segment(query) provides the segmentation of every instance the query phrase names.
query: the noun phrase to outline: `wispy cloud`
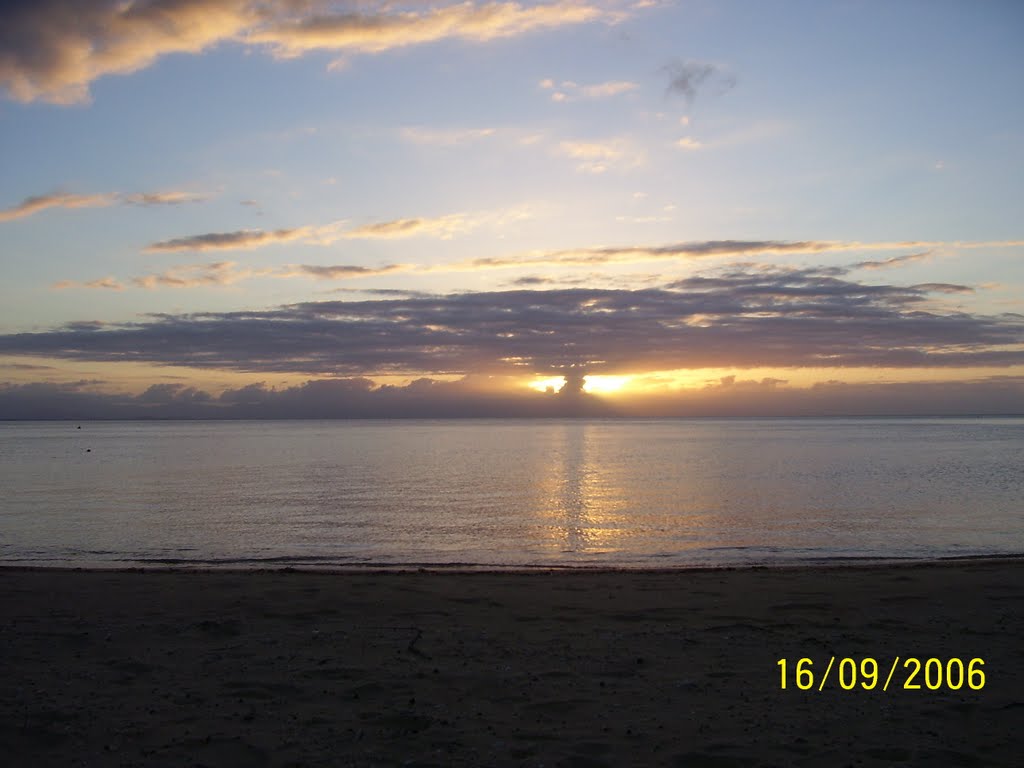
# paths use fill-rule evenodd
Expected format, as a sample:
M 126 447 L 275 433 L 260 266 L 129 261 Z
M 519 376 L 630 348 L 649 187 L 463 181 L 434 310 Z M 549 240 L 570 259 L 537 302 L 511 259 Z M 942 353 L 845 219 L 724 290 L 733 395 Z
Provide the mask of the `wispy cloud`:
M 144 275 L 133 278 L 126 282 L 110 277 L 87 281 L 64 280 L 53 283 L 52 287 L 57 290 L 80 288 L 122 291 L 129 286 L 145 289 L 168 288 L 187 288 L 230 285 L 241 280 L 267 273 L 267 270 L 255 270 L 239 267 L 235 262 L 225 261 L 206 264 L 195 264 L 177 265 L 161 272 Z
M 80 195 L 67 193 L 54 193 L 49 194 L 27 197 L 19 205 L 0 211 L 0 221 L 9 221 L 27 217 L 50 208 L 71 208 L 105 207 L 115 204 L 117 200 L 116 196 L 107 194 Z
M 170 191 L 150 193 L 115 193 L 75 194 L 67 192 L 56 192 L 28 197 L 16 206 L 0 211 L 0 223 L 28 217 L 48 209 L 57 208 L 71 209 L 105 207 L 121 204 L 127 204 L 143 206 L 172 205 L 203 200 L 203 196 L 188 192 Z
M 119 195 L 120 201 L 128 204 L 144 206 L 171 205 L 202 201 L 206 197 L 188 192 L 173 191 L 167 192 L 128 194 Z
M 379 267 L 370 267 L 354 265 L 311 265 L 304 264 L 289 266 L 275 273 L 275 276 L 284 277 L 291 277 L 304 276 L 330 280 L 377 276 L 391 273 L 409 271 L 413 268 L 409 265 L 399 264 L 392 264 Z
M 182 0 L 146 3 L 103 0 L 37 0 L 31 3 L 18 3 L 5 10 L 4 35 L 0 44 L 0 85 L 17 101 L 43 100 L 63 104 L 87 101 L 91 82 L 106 75 L 127 74 L 147 68 L 164 55 L 179 53 L 197 54 L 223 42 L 267 48 L 278 58 L 297 57 L 311 51 L 366 54 L 450 39 L 480 42 L 595 21 L 613 22 L 623 15 L 583 3 L 558 1 L 539 5 L 521 5 L 515 2 L 459 3 L 423 10 L 398 10 L 384 1 L 341 8 L 326 0 Z
M 315 13 L 282 22 L 276 21 L 248 32 L 244 37 L 249 42 L 269 44 L 276 56 L 294 57 L 312 50 L 325 50 L 364 53 L 379 53 L 388 50 L 452 38 L 480 42 L 516 36 L 540 29 L 547 29 L 599 20 L 613 20 L 619 16 L 582 3 L 564 2 L 526 6 L 511 2 L 495 2 L 484 4 L 466 2 L 423 11 L 388 11 L 384 5 L 378 13 Z
M 242 267 L 232 260 L 206 264 L 186 264 L 173 266 L 163 271 L 134 277 L 124 281 L 109 277 L 88 281 L 64 280 L 53 283 L 51 287 L 58 290 L 71 289 L 91 289 L 122 290 L 129 287 L 151 290 L 161 288 L 187 288 L 228 286 L 246 279 L 259 278 L 286 279 L 303 277 L 321 280 L 336 280 L 378 276 L 398 272 L 415 271 L 415 266 L 406 264 L 393 264 L 376 267 L 353 265 L 321 265 L 299 264 L 278 267 L 254 268 Z
M 638 263 L 665 260 L 688 260 L 712 257 L 744 257 L 781 254 L 815 254 L 828 252 L 894 250 L 924 245 L 916 241 L 874 243 L 830 241 L 730 240 L 709 240 L 653 245 L 632 245 L 550 250 L 506 257 L 483 257 L 452 265 L 446 268 L 487 269 L 545 266 L 563 266 Z M 446 269 L 445 265 L 439 265 L 434 269 Z
M 923 251 L 921 252 L 890 257 L 882 260 L 871 260 L 858 262 L 852 265 L 852 268 L 872 270 L 893 268 L 902 266 L 906 264 L 925 260 L 931 257 L 931 251 Z
M 71 280 L 63 280 L 53 283 L 52 287 L 59 290 L 77 288 L 104 289 L 121 291 L 126 287 L 120 281 L 113 277 L 106 277 L 88 281 L 82 282 Z
M 467 128 L 435 129 L 419 126 L 409 126 L 401 129 L 401 137 L 409 142 L 422 145 L 445 146 L 453 146 L 493 136 L 497 131 L 492 128 Z
M 703 143 L 691 137 L 683 137 L 674 142 L 675 146 L 685 150 L 693 151 L 701 149 L 705 146 Z
M 339 232 L 342 222 L 319 227 L 306 226 L 273 230 L 263 230 L 255 229 L 227 232 L 207 233 L 171 239 L 150 244 L 143 250 L 148 253 L 175 252 L 191 251 L 196 252 L 224 250 L 248 250 L 280 243 L 300 242 L 324 245 L 335 242 L 339 237 Z
M 414 237 L 434 237 L 447 240 L 484 226 L 500 228 L 508 224 L 531 218 L 532 213 L 528 205 L 502 209 L 448 214 L 435 217 L 417 217 L 396 219 L 365 224 L 345 231 L 342 236 L 347 239 L 394 239 Z
M 344 237 L 358 239 L 391 239 L 421 236 L 430 236 L 449 239 L 474 227 L 475 223 L 463 214 L 452 214 L 436 218 L 415 218 L 399 219 L 363 225 L 344 233 Z
M 54 288 L 90 288 L 121 289 L 129 285 L 143 288 L 217 286 L 253 277 L 283 279 L 302 277 L 324 280 L 350 279 L 402 272 L 419 274 L 467 272 L 545 267 L 571 268 L 667 261 L 687 262 L 704 259 L 749 258 L 768 255 L 802 255 L 857 252 L 897 251 L 911 249 L 990 249 L 1023 246 L 1024 241 L 975 241 L 946 243 L 933 241 L 858 241 L 710 240 L 651 245 L 606 246 L 534 251 L 506 256 L 486 257 L 432 264 L 396 263 L 379 266 L 294 264 L 256 270 L 235 268 L 234 262 L 219 262 L 211 273 L 196 272 L 205 265 L 180 265 L 166 272 L 120 281 L 111 276 L 87 282 L 64 280 L 53 283 Z M 286 241 L 325 243 L 342 238 L 396 238 L 423 235 L 443 238 L 484 223 L 497 226 L 529 216 L 527 209 L 509 209 L 469 215 L 462 214 L 430 219 L 400 219 L 361 226 L 339 234 L 336 224 L 326 228 L 307 227 L 266 233 L 258 230 L 197 236 L 159 243 L 161 251 L 241 249 Z M 846 266 L 829 267 L 837 274 L 853 269 L 873 269 L 896 266 L 925 256 L 921 251 L 880 260 L 862 261 Z M 922 283 L 930 292 L 969 293 L 968 287 L 939 283 Z M 572 278 L 564 276 L 543 282 L 562 285 L 575 284 Z M 748 263 L 750 270 L 773 270 L 773 266 Z
M 540 81 L 539 86 L 543 89 L 549 91 L 551 100 L 558 102 L 563 102 L 578 99 L 600 99 L 616 96 L 639 89 L 639 84 L 631 81 L 618 80 L 586 85 L 581 85 L 572 81 L 563 81 L 557 84 L 553 79 L 547 78 Z
M 639 85 L 637 83 L 629 81 L 608 81 L 596 84 L 581 86 L 580 91 L 583 96 L 587 98 L 603 98 L 623 94 L 638 89 Z
M 436 217 L 411 217 L 369 223 L 346 229 L 344 220 L 320 226 L 311 225 L 273 230 L 252 229 L 198 234 L 156 242 L 144 247 L 146 253 L 219 251 L 224 250 L 249 250 L 282 243 L 297 243 L 317 245 L 330 245 L 341 239 L 396 239 L 416 237 L 431 237 L 449 239 L 485 225 L 499 227 L 509 222 L 529 218 L 531 214 L 527 206 L 497 210 L 448 214 Z
M 599 141 L 569 140 L 560 142 L 557 149 L 560 154 L 577 162 L 577 170 L 590 173 L 603 173 L 609 169 L 628 170 L 643 164 L 646 156 L 643 150 L 625 138 L 613 138 Z
M 261 271 L 238 267 L 235 262 L 224 261 L 207 264 L 178 265 L 162 272 L 146 275 L 132 279 L 132 283 L 137 287 L 149 289 L 160 287 L 185 288 L 228 285 L 261 273 Z

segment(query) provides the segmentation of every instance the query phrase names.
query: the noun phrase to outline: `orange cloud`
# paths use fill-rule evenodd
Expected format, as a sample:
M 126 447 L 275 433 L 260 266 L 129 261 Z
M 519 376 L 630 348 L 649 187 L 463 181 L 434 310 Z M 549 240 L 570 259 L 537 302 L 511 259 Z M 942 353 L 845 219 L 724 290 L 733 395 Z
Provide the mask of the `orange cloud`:
M 193 251 L 198 252 L 218 250 L 244 250 L 257 248 L 278 243 L 301 241 L 314 244 L 327 245 L 337 240 L 340 221 L 333 224 L 320 227 L 307 226 L 266 231 L 262 230 L 241 230 L 229 232 L 207 233 L 161 241 L 148 245 L 143 251 L 151 253 Z
M 0 210 L 0 222 L 10 221 L 27 217 L 51 208 L 64 208 L 73 209 L 77 208 L 106 207 L 119 204 L 128 204 L 146 206 L 177 204 L 202 200 L 201 196 L 186 192 L 171 191 L 167 192 L 128 194 L 124 193 L 105 193 L 84 195 L 61 192 L 26 197 L 20 204 L 4 210 Z
M 453 214 L 432 219 L 418 218 L 401 219 L 363 225 L 345 233 L 345 237 L 357 239 L 381 238 L 392 239 L 427 235 L 447 239 L 474 227 L 475 223 L 468 220 L 466 216 L 459 214 Z
M 57 282 L 51 286 L 55 289 L 88 288 L 92 288 L 114 290 L 123 290 L 125 286 L 114 277 L 106 277 L 85 282 L 81 282 L 70 280 L 64 280 Z
M 147 67 L 164 55 L 175 53 L 198 53 L 218 42 L 236 36 L 259 19 L 254 3 L 231 0 L 182 0 L 173 4 L 112 3 L 101 0 L 38 0 L 7 12 L 5 44 L 0 52 L 0 82 L 15 100 L 26 102 L 42 100 L 60 104 L 80 103 L 88 100 L 90 83 L 103 75 L 132 73 Z
M 180 53 L 198 54 L 222 42 L 267 46 L 276 57 L 294 57 L 317 50 L 359 53 L 374 53 L 447 39 L 485 41 L 598 20 L 614 21 L 621 16 L 578 2 L 561 1 L 539 5 L 522 5 L 515 2 L 459 3 L 424 11 L 395 11 L 383 2 L 374 7 L 336 11 L 325 0 L 179 0 L 159 3 L 113 2 L 106 0 L 38 0 L 5 10 L 5 35 L 0 47 L 0 86 L 15 100 L 25 102 L 40 100 L 61 104 L 88 102 L 90 84 L 102 76 L 138 72 L 165 55 Z
M 311 50 L 325 50 L 378 53 L 392 49 L 453 38 L 480 42 L 519 35 L 539 29 L 551 28 L 608 18 L 609 14 L 591 6 L 572 2 L 557 2 L 545 5 L 524 6 L 514 2 L 494 2 L 483 4 L 466 2 L 421 12 L 410 11 L 397 13 L 313 15 L 300 19 L 270 24 L 245 34 L 246 41 L 269 44 L 278 57 L 295 57 Z
M 195 287 L 228 285 L 243 279 L 259 275 L 260 272 L 243 268 L 239 269 L 235 262 L 225 261 L 208 264 L 179 265 L 162 272 L 135 278 L 131 281 L 135 286 L 148 289 L 160 287 L 188 288 Z
M 394 264 L 378 267 L 368 267 L 353 265 L 294 265 L 274 274 L 278 277 L 289 277 L 304 276 L 319 279 L 341 279 L 374 276 L 397 272 L 408 271 L 412 268 L 408 265 Z
M 117 196 L 106 194 L 80 195 L 65 193 L 53 193 L 53 194 L 28 197 L 18 205 L 0 212 L 0 221 L 9 221 L 27 217 L 44 210 L 51 208 L 74 208 L 103 207 L 111 205 L 117 202 Z

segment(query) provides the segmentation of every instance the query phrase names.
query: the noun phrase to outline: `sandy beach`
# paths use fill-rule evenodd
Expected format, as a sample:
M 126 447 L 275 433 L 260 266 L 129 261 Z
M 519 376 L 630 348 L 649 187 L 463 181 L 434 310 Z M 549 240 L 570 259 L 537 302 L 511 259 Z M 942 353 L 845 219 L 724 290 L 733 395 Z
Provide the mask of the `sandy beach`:
M 517 765 L 536 766 L 668 765 L 672 766 L 1019 765 L 1024 749 L 1024 560 L 998 560 L 891 566 L 656 572 L 459 573 L 123 572 L 0 569 L 0 742 L 8 765 L 61 766 Z M 811 689 L 798 689 L 795 666 L 803 657 L 813 660 Z M 983 659 L 984 686 L 966 670 L 974 658 Z M 781 689 L 782 658 L 787 659 L 788 684 Z M 906 658 L 921 659 L 916 677 Z

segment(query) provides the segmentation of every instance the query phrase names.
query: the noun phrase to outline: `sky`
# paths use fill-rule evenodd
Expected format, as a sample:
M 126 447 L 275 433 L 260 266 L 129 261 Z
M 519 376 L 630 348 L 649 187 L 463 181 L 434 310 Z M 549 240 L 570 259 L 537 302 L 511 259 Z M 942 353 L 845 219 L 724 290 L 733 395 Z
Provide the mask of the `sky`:
M 315 0 L 38 0 L 0 3 L 0 418 L 121 418 L 604 415 L 638 416 L 1024 414 L 1024 48 L 1024 4 L 1017 2 L 754 1 L 330 2 Z

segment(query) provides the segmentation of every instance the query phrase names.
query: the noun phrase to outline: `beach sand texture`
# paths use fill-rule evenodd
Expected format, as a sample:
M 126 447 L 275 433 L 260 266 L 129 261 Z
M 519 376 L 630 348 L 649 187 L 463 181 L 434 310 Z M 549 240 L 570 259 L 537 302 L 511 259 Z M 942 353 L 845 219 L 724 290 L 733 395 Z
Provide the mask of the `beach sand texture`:
M 0 741 L 4 764 L 15 766 L 287 766 L 291 765 L 530 766 L 887 766 L 894 765 L 1021 766 L 1024 742 L 1024 561 L 1004 560 L 901 566 L 656 572 L 486 573 L 105 572 L 0 569 Z M 985 661 L 985 688 L 928 691 L 901 688 L 910 671 L 899 668 L 885 693 L 881 688 L 894 656 Z M 878 659 L 882 676 L 874 690 L 841 690 L 835 666 L 820 693 L 816 684 L 832 656 Z M 778 659 L 814 659 L 815 690 L 797 690 L 791 666 L 788 689 L 781 691 Z

